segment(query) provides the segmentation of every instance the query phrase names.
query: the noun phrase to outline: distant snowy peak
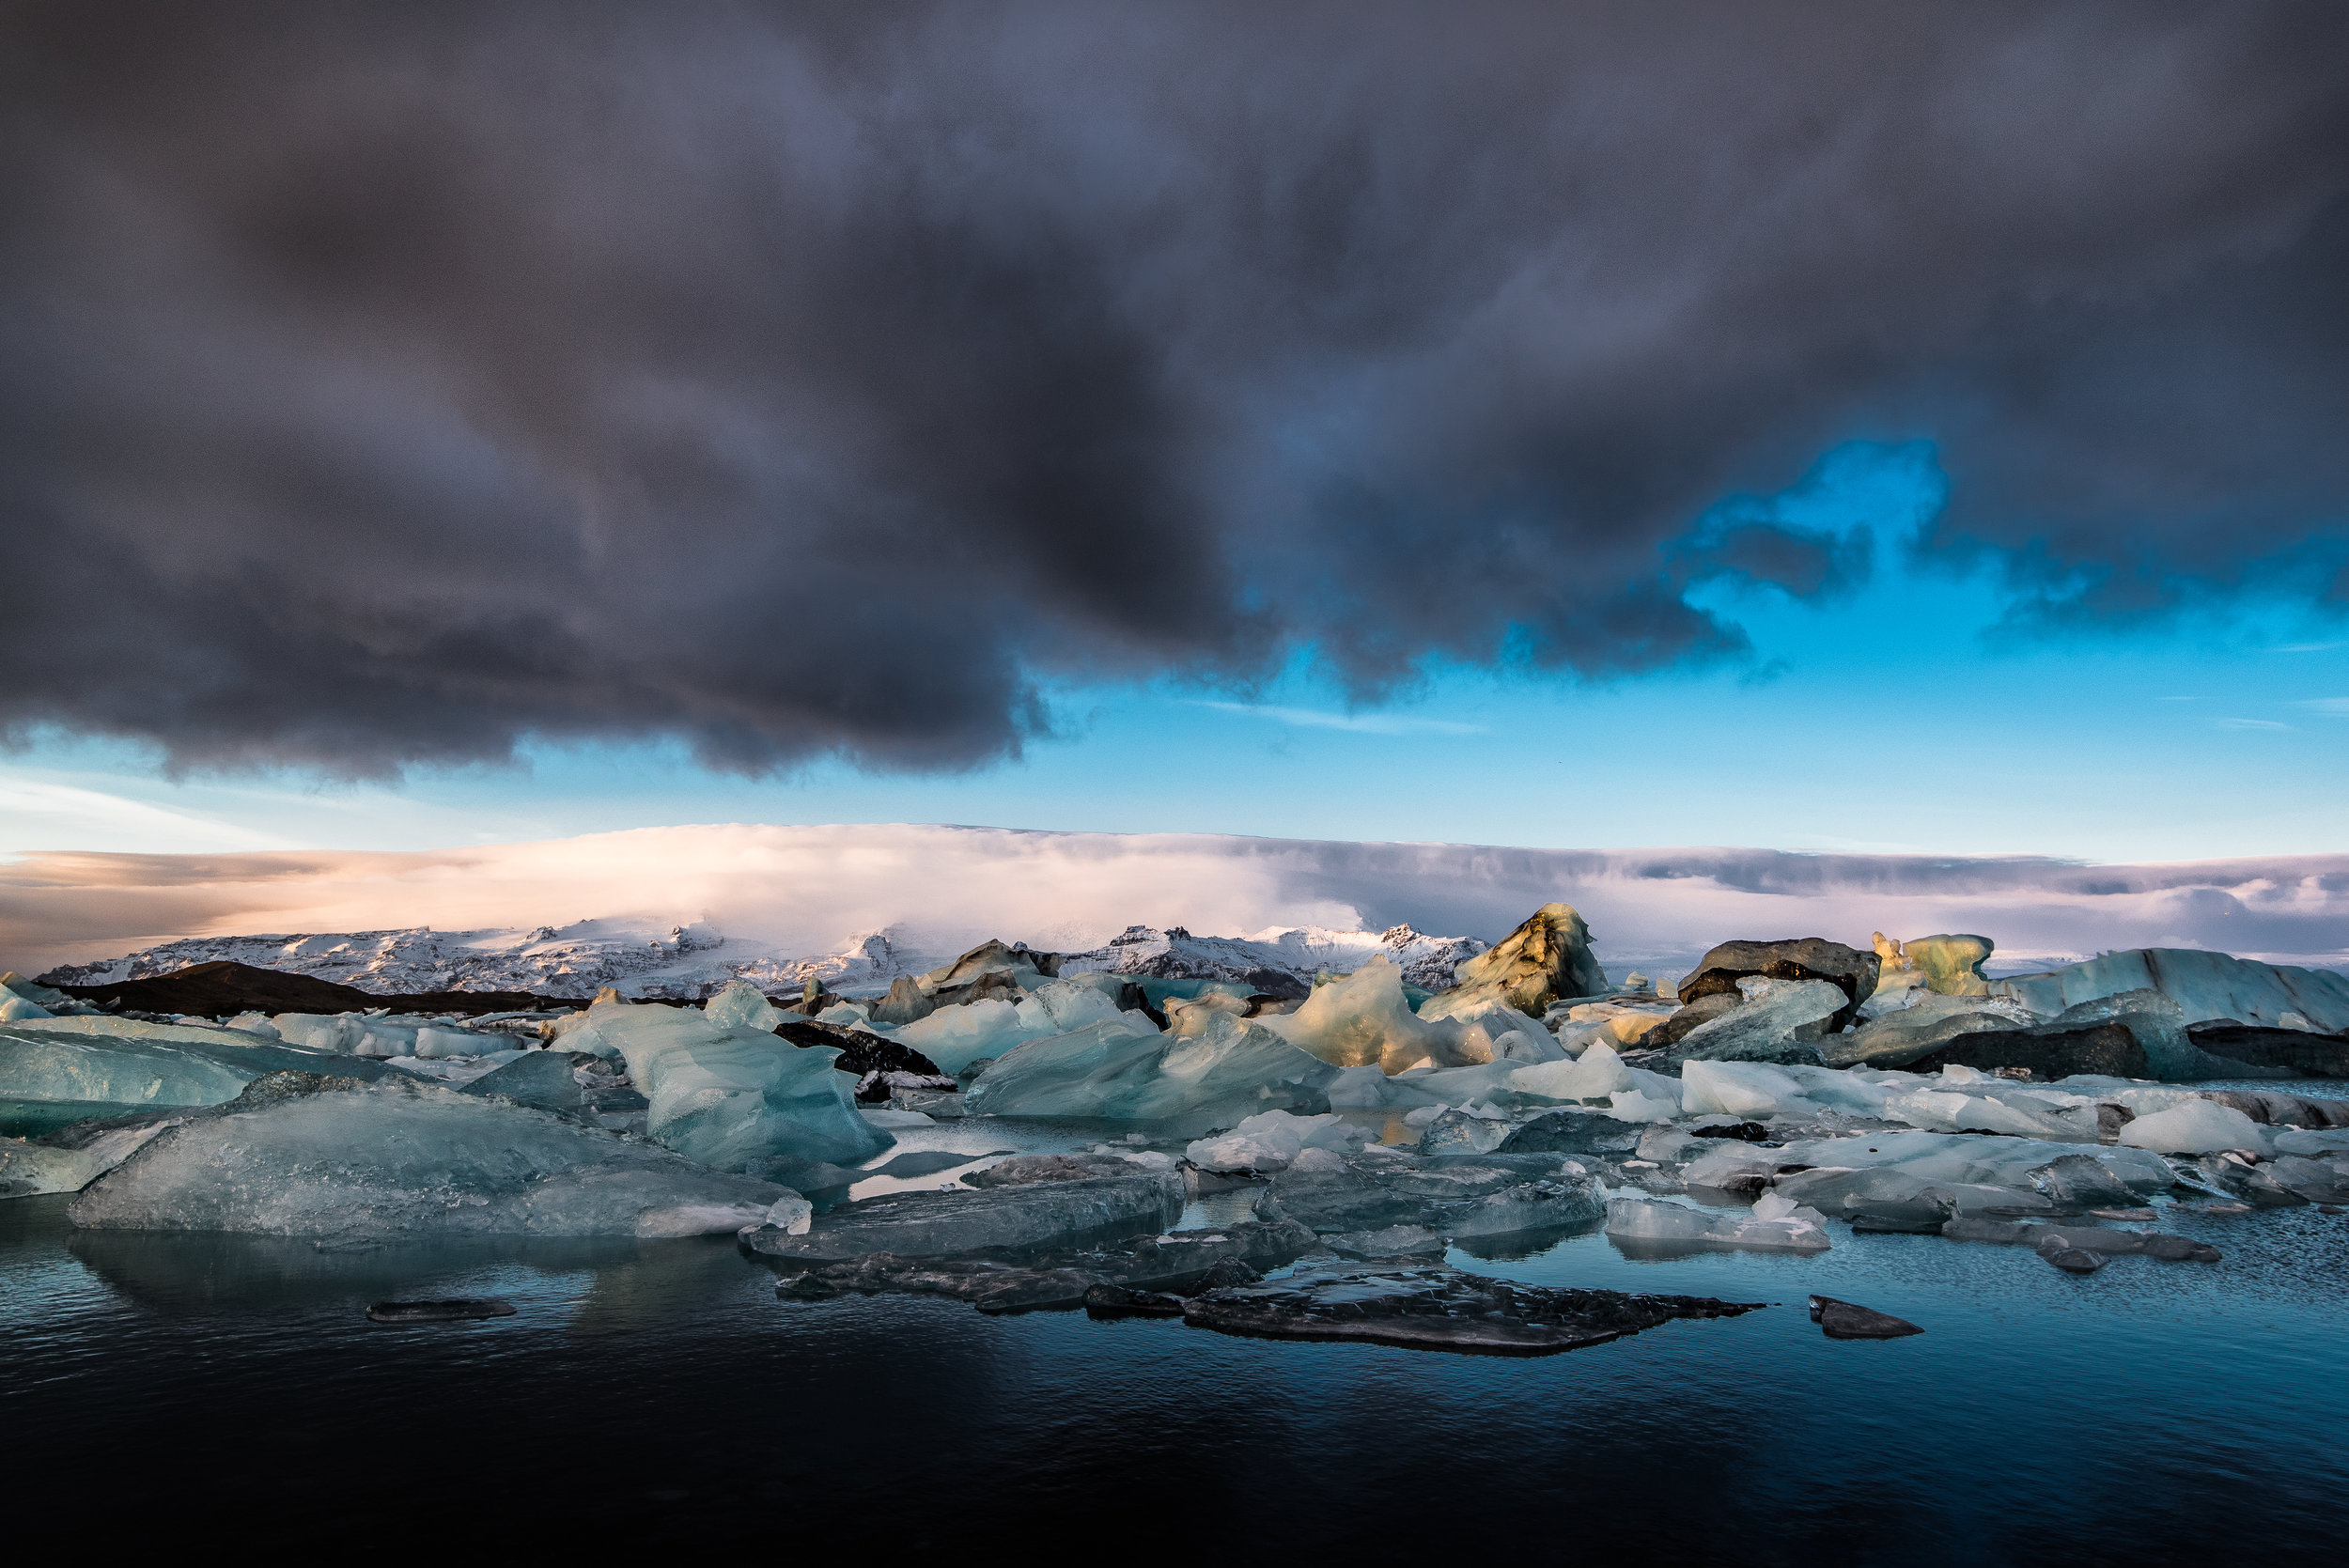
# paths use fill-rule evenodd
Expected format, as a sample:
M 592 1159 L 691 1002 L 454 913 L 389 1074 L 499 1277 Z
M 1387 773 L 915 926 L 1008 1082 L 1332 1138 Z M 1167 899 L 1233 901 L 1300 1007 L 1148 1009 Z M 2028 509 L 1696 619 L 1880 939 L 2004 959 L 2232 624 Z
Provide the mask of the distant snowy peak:
M 1455 964 L 1486 950 L 1488 944 L 1474 939 L 1426 937 L 1406 924 L 1380 933 L 1343 932 L 1316 926 L 1274 928 L 1245 937 L 1196 937 L 1183 927 L 1131 926 L 1100 949 L 1065 956 L 1060 971 L 1065 974 L 1095 970 L 1158 977 L 1219 979 L 1247 984 L 1272 994 L 1303 996 L 1318 971 L 1350 972 L 1379 955 L 1402 967 L 1406 982 L 1430 991 L 1450 987 Z
M 605 921 L 585 921 L 563 927 L 450 932 L 420 927 L 338 934 L 268 935 L 184 939 L 110 960 L 54 969 L 40 978 L 48 985 L 96 985 L 163 975 L 198 963 L 226 960 L 324 979 L 383 995 L 447 990 L 523 991 L 548 996 L 589 997 L 607 986 L 633 998 L 695 1000 L 740 977 L 777 996 L 801 991 L 811 979 L 842 993 L 884 989 L 899 975 L 920 975 L 956 956 L 912 941 L 902 929 L 858 934 L 830 953 L 798 956 L 731 939 L 699 924 L 653 933 Z M 1431 991 L 1451 986 L 1453 966 L 1489 945 L 1472 939 L 1431 938 L 1403 924 L 1382 933 L 1344 932 L 1315 926 L 1273 928 L 1244 937 L 1196 937 L 1184 928 L 1134 925 L 1098 949 L 1066 955 L 1062 973 L 1098 970 L 1169 978 L 1222 978 L 1283 995 L 1303 995 L 1318 971 L 1349 972 L 1380 955 L 1403 968 L 1407 982 Z

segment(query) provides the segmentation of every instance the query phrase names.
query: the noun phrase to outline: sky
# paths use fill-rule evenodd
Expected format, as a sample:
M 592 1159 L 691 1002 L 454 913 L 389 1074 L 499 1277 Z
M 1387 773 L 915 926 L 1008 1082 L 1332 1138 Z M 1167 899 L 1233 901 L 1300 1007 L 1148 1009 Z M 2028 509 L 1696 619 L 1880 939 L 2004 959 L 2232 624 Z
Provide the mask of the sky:
M 0 661 L 0 852 L 432 849 L 697 823 L 923 823 L 1594 848 L 1687 846 L 2142 862 L 2349 851 L 2349 11 L 2301 4 L 1755 8 L 1663 4 L 707 7 L 663 17 L 599 4 L 368 7 L 20 5 L 0 22 L 0 509 L 10 562 Z

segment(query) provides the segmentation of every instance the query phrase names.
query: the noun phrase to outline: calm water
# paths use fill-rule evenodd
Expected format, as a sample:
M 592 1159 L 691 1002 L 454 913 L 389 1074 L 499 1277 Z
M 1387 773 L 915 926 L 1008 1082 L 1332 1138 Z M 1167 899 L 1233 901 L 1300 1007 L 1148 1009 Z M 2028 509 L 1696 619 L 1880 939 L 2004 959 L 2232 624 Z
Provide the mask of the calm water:
M 420 1246 L 334 1255 L 303 1243 L 72 1233 L 57 1198 L 0 1203 L 0 1353 L 18 1522 L 87 1530 L 113 1520 L 147 1538 L 409 1553 L 483 1540 L 660 1546 L 738 1541 L 781 1551 L 1003 1550 L 1152 1560 L 1282 1550 L 1392 1559 L 1493 1551 L 1562 1561 L 1880 1562 L 2308 1560 L 2334 1553 L 2349 1513 L 2342 1359 L 2349 1216 L 2165 1217 L 2228 1254 L 2217 1266 L 2124 1258 L 2082 1280 L 2019 1250 L 1836 1230 L 1836 1250 L 1808 1260 L 1739 1253 L 1635 1263 L 1594 1234 L 1517 1262 L 1454 1261 L 1530 1281 L 1705 1294 L 1783 1304 L 1731 1322 L 1675 1323 L 1619 1343 L 1534 1361 L 1232 1339 L 1162 1321 L 1092 1322 L 1074 1312 L 988 1319 L 958 1304 L 909 1298 L 781 1303 L 770 1274 L 721 1242 Z M 1802 1309 L 1813 1289 L 1911 1317 L 1927 1334 L 1884 1344 L 1826 1342 Z M 504 1296 L 521 1313 L 488 1323 L 385 1327 L 362 1317 L 373 1298 Z

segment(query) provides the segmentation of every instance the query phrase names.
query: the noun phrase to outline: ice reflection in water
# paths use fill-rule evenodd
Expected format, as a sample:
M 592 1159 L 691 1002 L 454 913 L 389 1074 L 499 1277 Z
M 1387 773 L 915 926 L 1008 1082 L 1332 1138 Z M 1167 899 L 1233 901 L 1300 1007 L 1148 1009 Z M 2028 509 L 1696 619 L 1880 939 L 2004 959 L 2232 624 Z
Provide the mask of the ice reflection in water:
M 488 1242 L 336 1251 L 255 1238 L 70 1234 L 57 1198 L 0 1203 L 0 1401 L 17 1491 L 59 1520 L 121 1517 L 127 1474 L 141 1515 L 256 1545 L 342 1541 L 405 1549 L 482 1542 L 687 1545 L 724 1537 L 802 1550 L 1102 1549 L 1146 1557 L 1246 1550 L 1825 1562 L 2232 1559 L 2249 1537 L 2279 1558 L 2332 1538 L 2349 1475 L 2337 1432 L 2349 1219 L 2303 1209 L 2222 1219 L 2162 1204 L 2161 1228 L 2211 1242 L 2227 1255 L 2215 1266 L 2123 1258 L 2092 1278 L 2065 1276 L 2024 1250 L 1832 1228 L 1834 1250 L 1812 1257 L 1712 1252 L 1643 1262 L 1589 1233 L 1524 1256 L 1449 1261 L 1509 1279 L 1780 1302 L 1736 1321 L 1672 1323 L 1632 1339 L 1540 1362 L 1495 1362 L 1387 1348 L 1236 1341 L 1163 1321 L 1089 1322 L 1075 1313 L 988 1319 L 957 1303 L 896 1297 L 792 1304 L 724 1241 Z M 1072 1131 L 964 1123 L 912 1130 L 891 1154 L 1069 1147 Z M 409 1328 L 366 1324 L 369 1299 L 480 1296 L 513 1300 L 517 1317 Z M 1801 1304 L 1818 1291 L 1920 1323 L 1919 1338 L 1868 1344 L 1826 1341 Z M 1194 1203 L 1185 1225 L 1236 1221 L 1254 1196 L 1245 1188 Z M 961 1164 L 908 1181 L 952 1183 Z

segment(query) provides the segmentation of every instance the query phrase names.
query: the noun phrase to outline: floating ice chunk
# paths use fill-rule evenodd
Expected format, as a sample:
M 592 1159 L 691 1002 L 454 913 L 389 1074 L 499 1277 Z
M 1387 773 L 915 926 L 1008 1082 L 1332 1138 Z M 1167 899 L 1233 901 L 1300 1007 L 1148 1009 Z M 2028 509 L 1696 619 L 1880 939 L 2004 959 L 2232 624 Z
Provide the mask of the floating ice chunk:
M 796 1193 L 788 1193 L 771 1204 L 762 1223 L 794 1236 L 805 1234 L 812 1227 L 814 1210 L 807 1199 Z
M 1699 1025 L 1670 1048 L 1673 1060 L 1764 1061 L 1812 1051 L 1836 1014 L 1849 1004 L 1849 998 L 1839 986 L 1825 981 L 1782 982 L 1762 979 L 1754 998 Z
M 2176 1184 L 2176 1174 L 2160 1157 L 2136 1148 L 2070 1144 L 2030 1139 L 1901 1130 L 1797 1141 L 1775 1152 L 1780 1166 L 1861 1169 L 1894 1166 L 1927 1181 L 1977 1184 L 2033 1190 L 2032 1170 L 2077 1153 L 2102 1163 L 2122 1182 L 2139 1194 L 2161 1191 Z
M 14 1139 L 0 1139 L 0 1198 L 78 1191 L 116 1166 L 172 1124 L 159 1119 L 146 1124 L 110 1129 L 70 1147 L 54 1147 Z
M 894 1038 L 925 1055 L 945 1074 L 958 1075 L 974 1061 L 1001 1056 L 1024 1042 L 1066 1032 L 1052 1026 L 1049 1014 L 1032 1000 L 1017 1003 L 993 997 L 960 1005 L 944 1007 L 894 1031 Z
M 697 1010 L 614 1001 L 599 1003 L 590 1011 L 598 1031 L 620 1049 L 636 1088 L 648 1098 L 646 1130 L 653 1139 L 694 1159 L 720 1169 L 742 1170 L 753 1160 L 781 1157 L 854 1164 L 889 1146 L 894 1140 L 858 1115 L 848 1078 L 832 1069 L 839 1051 L 830 1047 L 798 1047 L 771 1033 L 747 1029 L 718 1030 Z
M 30 1019 L 45 1019 L 53 1017 L 51 1011 L 29 999 L 0 986 L 0 1023 Z
M 557 1051 L 514 1052 L 512 1058 L 465 1085 L 462 1092 L 478 1095 L 497 1094 L 544 1110 L 577 1110 L 582 1103 L 581 1089 L 567 1055 Z
M 1506 1061 L 1534 1063 L 1563 1061 L 1566 1053 L 1542 1022 L 1500 1003 L 1485 1001 L 1447 1015 L 1435 1015 L 1423 1010 L 1421 1017 L 1447 1017 L 1460 1028 L 1453 1048 L 1456 1061 L 1471 1063 Z
M 210 1026 L 163 1024 L 100 1017 L 71 1017 L 0 1026 L 0 1131 L 39 1134 L 78 1121 L 163 1108 L 220 1104 L 234 1098 L 251 1079 L 265 1073 L 292 1069 L 374 1078 L 382 1068 Z
M 1740 1117 L 1766 1117 L 1807 1104 L 1800 1081 L 1773 1065 L 1759 1063 L 1692 1060 L 1684 1064 L 1682 1075 L 1682 1110 L 1689 1115 L 1719 1113 Z
M 1827 1217 L 1818 1210 L 1774 1192 L 1765 1192 L 1753 1203 L 1753 1214 L 1756 1219 L 1767 1220 L 1791 1220 L 1823 1228 Z
M 2349 1151 L 2349 1127 L 2309 1128 L 2279 1128 L 2272 1130 L 2270 1137 L 2273 1146 L 2279 1154 L 2284 1154 L 2313 1157 L 2332 1151 Z
M 2100 1135 L 2092 1111 L 2084 1121 L 2064 1116 L 2054 1103 L 2021 1092 L 2004 1094 L 1951 1093 L 1921 1090 L 1887 1095 L 1880 1113 L 1887 1119 L 1901 1121 L 1921 1128 L 1943 1132 L 1984 1131 L 2061 1141 L 2097 1141 Z
M 2240 1110 L 2207 1099 L 2198 1099 L 2170 1109 L 2138 1117 L 2121 1129 L 2118 1141 L 2126 1145 L 2163 1154 L 2201 1155 L 2233 1148 L 2265 1153 L 2269 1147 L 2264 1130 Z
M 1821 1225 L 1797 1219 L 1743 1219 L 1648 1200 L 1615 1198 L 1609 1201 L 1605 1232 L 1610 1240 L 1680 1245 L 1719 1249 L 1809 1252 L 1829 1250 L 1830 1241 Z
M 1669 1123 L 1678 1114 L 1679 1107 L 1676 1101 L 1633 1090 L 1613 1094 L 1606 1114 L 1617 1120 L 1633 1123 Z
M 1252 1020 L 1321 1060 L 1341 1067 L 1377 1064 L 1396 1076 L 1426 1058 L 1439 1067 L 1472 1064 L 1457 1049 L 1464 1029 L 1450 1020 L 1424 1020 L 1413 1013 L 1402 991 L 1401 971 L 1380 955 L 1352 973 L 1319 986 L 1295 1013 Z
M 1385 1092 L 1388 1079 L 1382 1068 L 1374 1065 L 1338 1069 L 1327 1089 L 1328 1102 L 1332 1110 L 1380 1110 L 1389 1104 Z
M 1509 1074 L 1508 1086 L 1517 1094 L 1552 1101 L 1577 1101 L 1604 1098 L 1634 1089 L 1632 1075 L 1614 1049 L 1603 1042 L 1591 1045 L 1579 1059 L 1553 1061 L 1518 1068 Z
M 1755 1153 L 1750 1146 L 1734 1140 L 1720 1140 L 1716 1147 L 1689 1163 L 1682 1174 L 1687 1185 L 1728 1191 L 1753 1191 L 1768 1184 L 1777 1169 L 1774 1157 Z
M 1246 1170 L 1277 1171 L 1288 1168 L 1307 1147 L 1344 1154 L 1366 1141 L 1367 1133 L 1346 1123 L 1340 1115 L 1327 1114 L 1299 1117 L 1283 1110 L 1272 1110 L 1243 1119 L 1227 1134 L 1193 1141 L 1186 1148 L 1186 1157 L 1202 1169 L 1219 1172 Z
M 348 1238 L 509 1234 L 655 1237 L 729 1232 L 761 1220 L 786 1190 L 770 1183 L 712 1172 L 677 1156 L 537 1110 L 426 1085 L 388 1079 L 349 1092 L 297 1094 L 251 1110 L 190 1119 L 165 1131 L 85 1191 L 69 1211 L 75 1225 L 96 1229 L 213 1232 Z
M 1329 1110 L 1326 1089 L 1337 1070 L 1252 1021 L 1221 1014 L 1204 1033 L 1190 1038 L 1133 1032 L 1127 1014 L 1072 1033 L 1026 1043 L 1003 1055 L 971 1086 L 967 1108 L 972 1115 L 1165 1120 L 1197 1130 L 1231 1125 L 1246 1114 L 1275 1110 L 1314 1116 Z
M 704 1001 L 702 1008 L 704 1016 L 712 1026 L 721 1029 L 744 1028 L 770 1032 L 783 1016 L 756 986 L 738 978 Z

